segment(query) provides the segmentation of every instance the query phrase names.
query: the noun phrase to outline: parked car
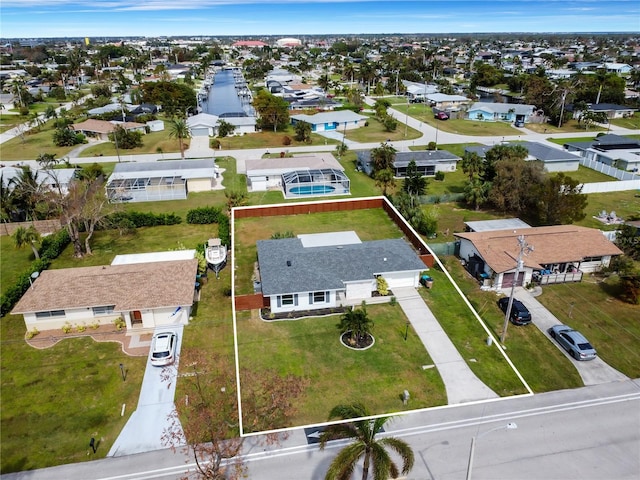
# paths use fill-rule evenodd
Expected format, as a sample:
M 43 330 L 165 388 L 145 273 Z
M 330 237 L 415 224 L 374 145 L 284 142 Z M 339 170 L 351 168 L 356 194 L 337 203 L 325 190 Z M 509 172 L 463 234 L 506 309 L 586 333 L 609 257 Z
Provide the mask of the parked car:
M 437 112 L 434 116 L 436 119 L 441 120 L 447 120 L 449 119 L 449 115 L 445 112 L 444 112 L 440 111 L 442 112 Z
M 548 330 L 551 337 L 555 339 L 575 360 L 592 360 L 596 358 L 597 352 L 584 336 L 579 332 L 565 325 L 555 325 Z
M 177 341 L 177 335 L 173 332 L 160 332 L 153 335 L 150 358 L 151 364 L 155 366 L 163 366 L 172 364 L 175 360 L 175 356 Z
M 532 322 L 532 318 L 530 313 L 524 304 L 520 301 L 514 298 L 513 301 L 510 313 L 509 318 L 512 323 L 516 325 L 526 325 Z M 498 304 L 502 311 L 506 314 L 508 306 L 509 301 L 509 297 L 503 297 L 498 300 Z
M 524 127 L 524 121 L 520 120 L 515 121 L 515 127 Z

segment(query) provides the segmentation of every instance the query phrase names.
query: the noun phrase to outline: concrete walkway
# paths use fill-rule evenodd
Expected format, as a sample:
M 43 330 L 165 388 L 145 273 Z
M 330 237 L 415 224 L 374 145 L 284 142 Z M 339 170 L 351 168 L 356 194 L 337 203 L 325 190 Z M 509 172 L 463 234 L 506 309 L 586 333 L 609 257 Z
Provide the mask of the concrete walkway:
M 477 378 L 446 334 L 415 288 L 394 288 L 394 295 L 435 364 L 445 385 L 448 400 L 448 404 L 457 404 L 487 399 L 498 398 L 498 395 Z
M 594 385 L 611 382 L 628 380 L 629 378 L 606 363 L 599 357 L 593 360 L 587 361 L 578 361 L 572 358 L 548 333 L 548 329 L 557 324 L 563 324 L 527 290 L 522 287 L 517 287 L 514 296 L 518 299 L 531 311 L 532 323 L 541 330 L 544 335 L 571 361 L 578 372 L 585 386 Z M 510 295 L 510 289 L 502 290 L 506 295 Z

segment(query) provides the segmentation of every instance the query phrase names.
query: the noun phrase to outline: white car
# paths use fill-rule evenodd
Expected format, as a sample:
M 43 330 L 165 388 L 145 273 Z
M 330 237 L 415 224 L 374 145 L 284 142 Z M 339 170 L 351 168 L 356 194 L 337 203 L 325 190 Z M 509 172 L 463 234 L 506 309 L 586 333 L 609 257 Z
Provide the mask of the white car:
M 175 360 L 175 356 L 177 340 L 177 336 L 175 332 L 162 332 L 154 334 L 151 346 L 150 361 L 153 366 L 164 366 L 172 364 Z

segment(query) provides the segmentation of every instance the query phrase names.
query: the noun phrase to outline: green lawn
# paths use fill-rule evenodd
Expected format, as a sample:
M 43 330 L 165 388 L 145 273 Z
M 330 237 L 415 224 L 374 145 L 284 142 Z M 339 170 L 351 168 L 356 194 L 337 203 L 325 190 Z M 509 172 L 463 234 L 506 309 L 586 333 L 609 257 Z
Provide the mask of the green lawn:
M 416 139 L 422 137 L 422 133 L 402 123 L 403 119 L 399 119 L 397 127 L 393 132 L 387 131 L 383 124 L 372 115 L 369 115 L 368 125 L 356 129 L 346 130 L 346 137 L 349 140 L 361 143 L 384 142 L 388 140 L 395 141 Z M 345 133 L 342 131 L 339 133 Z
M 583 226 L 605 230 L 613 230 L 617 227 L 614 225 L 605 225 L 593 217 L 597 215 L 604 210 L 608 212 L 615 211 L 617 216 L 623 218 L 627 218 L 640 212 L 640 197 L 636 197 L 636 191 L 629 191 L 588 194 L 588 203 L 585 211 L 586 215 L 585 219 L 575 223 Z
M 562 322 L 582 332 L 595 347 L 600 357 L 610 365 L 631 378 L 640 378 L 640 321 L 640 305 L 627 304 L 614 297 L 618 288 L 616 276 L 605 279 L 593 276 L 585 276 L 581 283 L 544 286 L 542 295 L 536 298 L 544 305 Z
M 407 321 L 400 307 L 386 304 L 366 306 L 369 316 L 374 322 L 373 334 L 376 342 L 373 347 L 365 351 L 353 351 L 339 344 L 338 315 L 334 316 L 267 323 L 251 316 L 249 311 L 238 314 L 238 342 L 240 365 L 253 369 L 274 369 L 284 374 L 292 374 L 310 380 L 310 385 L 296 402 L 298 414 L 293 418 L 290 425 L 276 425 L 275 427 L 301 425 L 326 421 L 329 411 L 337 404 L 357 402 L 364 403 L 372 414 L 379 414 L 446 404 L 446 393 L 437 369 L 423 370 L 422 366 L 433 364 L 423 345 L 411 329 L 405 342 L 404 337 Z M 406 388 L 410 391 L 411 399 L 408 406 L 402 406 L 401 395 Z
M 25 327 L 21 316 L 9 316 L 2 319 L 0 351 L 2 358 L 1 376 L 2 408 L 0 415 L 1 473 L 7 473 L 104 458 L 137 404 L 142 379 L 147 357 L 127 357 L 117 343 L 98 343 L 87 337 L 80 339 L 65 339 L 51 348 L 40 350 L 28 346 L 23 338 Z M 97 454 L 90 453 L 89 440 L 92 436 L 96 439 L 98 447 Z M 123 383 L 119 366 L 121 362 L 127 367 L 127 378 Z M 125 416 L 121 417 L 122 404 L 126 404 Z
M 579 132 L 593 132 L 594 136 L 598 133 L 607 129 L 596 125 L 592 126 L 587 130 L 575 120 L 572 119 L 562 124 L 560 128 L 549 123 L 543 123 L 539 124 L 531 123 L 526 124 L 527 129 L 537 133 L 545 133 L 549 134 Z
M 339 142 L 314 133 L 311 135 L 312 143 L 298 142 L 295 138 L 295 132 L 292 126 L 288 125 L 285 129 L 277 132 L 269 131 L 265 131 L 239 136 L 232 136 L 219 139 L 221 143 L 222 150 L 271 148 L 277 151 L 286 151 L 288 148 L 298 146 L 337 145 Z M 287 136 L 290 140 L 290 144 L 286 145 L 284 140 Z
M 119 149 L 120 156 L 124 157 L 128 155 L 147 154 L 153 153 L 166 154 L 168 159 L 173 158 L 180 159 L 180 149 L 178 140 L 169 137 L 167 130 L 156 132 L 151 132 L 142 136 L 143 147 L 131 149 Z M 110 142 L 105 142 L 94 145 L 82 151 L 79 156 L 83 158 L 105 156 L 116 156 L 117 152 L 114 143 Z M 188 148 L 189 140 L 185 140 L 185 149 Z
M 57 158 L 61 158 L 68 154 L 74 147 L 56 147 L 53 143 L 52 137 L 54 129 L 53 126 L 53 121 L 48 121 L 38 132 L 35 128 L 25 133 L 23 138 L 18 136 L 2 144 L 0 148 L 2 159 L 6 161 L 15 160 L 35 160 L 39 154 L 46 153 L 54 154 Z
M 12 285 L 17 280 L 20 275 L 28 270 L 30 265 L 35 258 L 31 248 L 27 246 L 20 249 L 15 248 L 14 242 L 12 237 L 3 234 L 0 238 L 0 263 L 2 268 L 0 268 L 0 291 L 3 292 Z

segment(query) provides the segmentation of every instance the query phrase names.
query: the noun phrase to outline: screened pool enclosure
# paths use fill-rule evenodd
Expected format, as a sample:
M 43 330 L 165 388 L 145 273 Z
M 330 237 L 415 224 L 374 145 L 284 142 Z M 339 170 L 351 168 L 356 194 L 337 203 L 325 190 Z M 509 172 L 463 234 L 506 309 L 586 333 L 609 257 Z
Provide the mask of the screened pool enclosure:
M 343 171 L 335 169 L 306 169 L 302 170 L 296 170 L 282 174 L 283 193 L 286 198 L 294 198 L 304 196 L 345 195 L 350 194 L 350 181 Z

